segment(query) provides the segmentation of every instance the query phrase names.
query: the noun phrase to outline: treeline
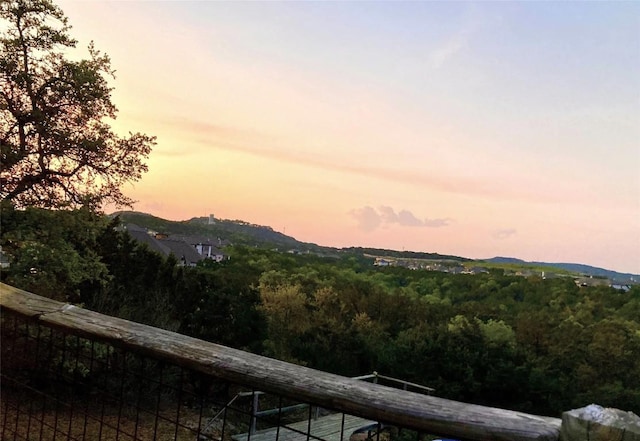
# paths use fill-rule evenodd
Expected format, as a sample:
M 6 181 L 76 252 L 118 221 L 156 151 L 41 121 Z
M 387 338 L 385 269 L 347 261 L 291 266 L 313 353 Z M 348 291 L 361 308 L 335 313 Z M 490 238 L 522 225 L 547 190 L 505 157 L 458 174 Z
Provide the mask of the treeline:
M 178 267 L 176 259 L 162 257 L 134 241 L 111 220 L 88 211 L 14 210 L 11 206 L 2 205 L 2 249 L 11 257 L 11 266 L 2 271 L 2 281 L 55 299 L 82 304 L 87 308 L 351 377 L 375 371 L 436 388 L 441 397 L 556 416 L 562 411 L 594 403 L 640 412 L 640 289 L 635 285 L 628 293 L 605 287 L 577 287 L 571 279 L 544 279 L 507 276 L 496 270 L 482 275 L 460 275 L 395 268 L 373 268 L 371 260 L 348 252 L 336 259 L 280 253 L 264 249 L 240 247 L 226 249 L 232 258 L 219 264 L 207 261 L 194 268 Z
M 469 262 L 471 259 L 456 256 L 446 255 L 442 255 L 438 253 L 432 253 L 408 251 L 397 251 L 375 248 L 351 247 L 344 250 L 359 254 L 371 255 L 383 257 L 390 257 L 404 259 L 423 259 L 444 260 L 454 262 Z

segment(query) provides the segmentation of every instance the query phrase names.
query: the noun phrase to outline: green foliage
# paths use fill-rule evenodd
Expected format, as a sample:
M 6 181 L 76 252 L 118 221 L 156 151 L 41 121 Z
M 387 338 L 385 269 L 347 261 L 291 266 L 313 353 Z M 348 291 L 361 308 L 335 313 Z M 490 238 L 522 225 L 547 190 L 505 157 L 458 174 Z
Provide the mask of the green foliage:
M 262 309 L 269 323 L 266 349 L 270 355 L 307 364 L 313 367 L 349 375 L 361 374 L 372 370 L 435 387 L 438 394 L 449 398 L 552 415 L 593 402 L 608 403 L 623 402 L 628 410 L 638 410 L 638 346 L 638 293 L 635 288 L 627 293 L 604 287 L 578 288 L 571 279 L 524 278 L 495 272 L 475 276 L 434 273 L 397 268 L 350 267 L 347 259 L 337 261 L 311 261 L 298 256 L 296 266 L 277 256 L 272 262 L 278 264 L 262 274 L 261 283 Z M 280 303 L 274 303 L 271 296 L 279 296 Z
M 514 347 L 516 342 L 515 338 L 515 334 L 512 328 L 502 320 L 489 319 L 486 323 L 481 321 L 478 324 L 486 345 L 497 347 L 503 346 L 508 347 Z
M 80 302 L 84 294 L 93 289 L 109 283 L 110 279 L 107 268 L 97 253 L 97 243 L 107 224 L 103 219 L 87 209 L 50 211 L 33 208 L 17 211 L 10 203 L 2 202 L 0 220 L 2 229 L 1 238 L 3 251 L 11 257 L 11 265 L 2 272 L 2 281 L 55 299 Z
M 456 256 L 444 255 L 436 253 L 415 252 L 409 251 L 396 251 L 383 249 L 371 248 L 352 247 L 347 250 L 352 253 L 361 255 L 364 254 L 378 256 L 382 256 L 405 259 L 426 260 L 435 260 L 439 261 L 446 260 L 452 263 L 457 263 L 470 261 L 470 259 Z
M 265 328 L 264 319 L 258 308 L 259 300 L 257 285 L 257 272 L 245 267 L 242 261 L 234 259 L 218 263 L 204 261 L 196 268 L 185 268 L 181 286 L 172 298 L 173 306 L 180 321 L 178 332 L 225 345 L 257 352 L 261 351 Z
M 12 259 L 12 266 L 3 273 L 3 280 L 37 293 L 79 302 L 92 309 L 235 347 L 242 348 L 332 372 L 354 376 L 373 371 L 434 387 L 440 397 L 557 416 L 561 411 L 594 403 L 640 412 L 640 323 L 640 290 L 634 286 L 628 293 L 605 287 L 577 287 L 571 279 L 524 278 L 495 272 L 480 275 L 452 274 L 395 268 L 374 268 L 370 261 L 344 253 L 339 259 L 284 253 L 259 248 L 236 246 L 224 250 L 232 258 L 221 263 L 203 261 L 196 268 L 180 267 L 175 259 L 163 257 L 136 242 L 118 227 L 118 219 L 108 220 L 85 210 L 55 212 L 37 209 L 17 211 L 5 203 L 2 215 L 2 246 Z

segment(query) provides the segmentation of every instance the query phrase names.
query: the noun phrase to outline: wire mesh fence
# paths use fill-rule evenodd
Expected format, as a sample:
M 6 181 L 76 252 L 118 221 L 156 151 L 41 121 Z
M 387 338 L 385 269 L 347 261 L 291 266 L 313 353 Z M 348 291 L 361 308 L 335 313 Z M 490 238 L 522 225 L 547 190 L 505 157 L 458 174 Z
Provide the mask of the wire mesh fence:
M 398 430 L 366 419 L 334 412 L 280 396 L 267 394 L 241 384 L 233 383 L 158 359 L 106 343 L 78 334 L 71 334 L 3 309 L 1 314 L 0 419 L 2 440 L 127 440 L 306 441 L 310 440 L 339 441 L 387 440 L 399 438 L 404 440 L 417 439 L 418 433 Z
M 430 441 L 433 433 L 468 441 L 506 440 L 521 441 L 558 440 L 561 424 L 559 419 L 447 400 L 429 395 L 431 389 L 401 380 L 399 389 L 340 376 L 268 358 L 65 304 L 0 283 L 0 440 L 72 440 L 326 441 Z M 375 373 L 364 378 L 377 383 L 395 380 Z

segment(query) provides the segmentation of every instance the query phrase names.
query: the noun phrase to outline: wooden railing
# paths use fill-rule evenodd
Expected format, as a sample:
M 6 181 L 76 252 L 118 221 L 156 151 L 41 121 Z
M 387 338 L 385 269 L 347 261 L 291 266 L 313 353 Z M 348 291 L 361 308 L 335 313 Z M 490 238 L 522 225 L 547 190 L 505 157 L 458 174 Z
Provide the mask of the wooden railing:
M 515 441 L 544 440 L 558 440 L 562 420 L 519 412 L 459 402 L 360 381 L 237 350 L 167 331 L 90 311 L 76 306 L 57 302 L 1 283 L 0 305 L 3 314 L 11 313 L 65 333 L 109 345 L 177 365 L 208 376 L 309 404 L 397 427 L 411 429 L 423 434 L 431 434 L 472 441 L 508 440 Z

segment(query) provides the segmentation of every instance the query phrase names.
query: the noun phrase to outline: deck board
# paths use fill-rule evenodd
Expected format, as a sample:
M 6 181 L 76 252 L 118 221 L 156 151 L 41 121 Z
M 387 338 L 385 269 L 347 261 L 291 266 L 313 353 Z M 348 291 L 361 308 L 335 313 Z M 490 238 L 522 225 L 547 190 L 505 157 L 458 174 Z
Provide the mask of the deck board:
M 375 424 L 375 422 L 370 420 L 350 415 L 344 415 L 344 426 L 342 429 L 342 418 L 343 414 L 332 414 L 311 420 L 311 428 L 310 433 L 312 437 L 316 437 L 326 441 L 348 441 L 352 433 L 358 429 Z M 234 441 L 307 441 L 308 420 L 298 422 L 286 425 L 286 427 L 280 427 L 279 432 L 277 427 L 259 430 L 249 437 L 249 433 L 245 433 L 232 436 Z M 315 438 L 310 438 L 311 441 L 315 440 Z

